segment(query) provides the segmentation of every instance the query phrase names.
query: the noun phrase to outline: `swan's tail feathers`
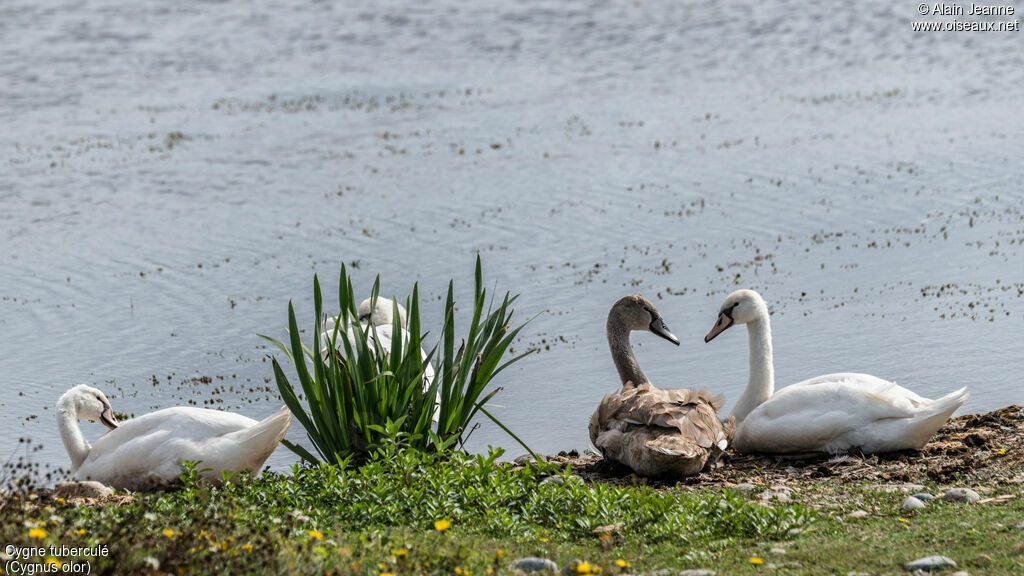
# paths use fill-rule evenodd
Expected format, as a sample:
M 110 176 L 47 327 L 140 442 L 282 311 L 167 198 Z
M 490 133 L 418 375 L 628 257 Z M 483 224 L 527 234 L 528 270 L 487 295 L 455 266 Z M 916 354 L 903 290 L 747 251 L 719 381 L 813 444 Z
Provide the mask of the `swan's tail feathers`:
M 927 412 L 933 415 L 941 415 L 943 418 L 943 422 L 957 409 L 963 405 L 970 398 L 970 393 L 965 386 L 962 388 L 935 400 L 928 404 Z
M 964 387 L 951 393 L 936 399 L 921 407 L 921 414 L 913 419 L 916 421 L 914 436 L 918 439 L 918 449 L 922 448 L 927 442 L 947 421 L 954 411 L 961 407 L 968 399 L 971 393 Z
M 253 475 L 257 474 L 266 460 L 274 451 L 285 436 L 291 424 L 291 411 L 284 405 L 280 410 L 270 416 L 247 428 L 227 434 L 222 437 L 232 449 L 233 454 L 230 468 L 224 468 L 236 472 L 249 469 Z

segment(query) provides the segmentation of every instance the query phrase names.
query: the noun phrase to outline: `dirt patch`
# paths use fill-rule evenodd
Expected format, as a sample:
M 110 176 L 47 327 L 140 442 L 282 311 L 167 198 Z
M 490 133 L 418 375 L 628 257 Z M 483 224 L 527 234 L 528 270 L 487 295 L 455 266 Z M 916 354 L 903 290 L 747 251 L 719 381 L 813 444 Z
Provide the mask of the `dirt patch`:
M 571 465 L 573 472 L 587 481 L 626 485 L 644 484 L 658 487 L 679 486 L 732 486 L 744 483 L 770 486 L 795 481 L 809 482 L 842 480 L 847 481 L 874 481 L 880 484 L 900 483 L 951 482 L 992 485 L 1024 485 L 1024 407 L 1013 405 L 985 414 L 965 415 L 949 421 L 921 451 L 911 451 L 869 456 L 857 453 L 828 457 L 787 457 L 738 454 L 729 450 L 717 469 L 679 480 L 642 478 L 632 474 L 629 469 L 596 456 L 568 454 L 564 453 L 548 458 L 553 462 Z

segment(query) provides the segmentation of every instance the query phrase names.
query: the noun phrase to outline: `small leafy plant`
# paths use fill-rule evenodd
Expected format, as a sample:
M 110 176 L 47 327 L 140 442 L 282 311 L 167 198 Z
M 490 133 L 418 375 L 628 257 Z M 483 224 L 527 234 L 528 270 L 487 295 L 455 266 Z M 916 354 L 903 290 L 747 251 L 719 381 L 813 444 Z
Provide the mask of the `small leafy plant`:
M 292 442 L 283 442 L 305 461 L 343 464 L 352 460 L 364 462 L 383 440 L 424 451 L 442 451 L 464 442 L 475 426 L 474 419 L 482 412 L 521 444 L 519 439 L 484 407 L 502 388 L 487 388 L 493 378 L 527 353 L 502 361 L 508 348 L 525 324 L 510 329 L 516 297 L 507 292 L 498 307 L 486 300 L 479 255 L 476 260 L 473 313 L 468 333 L 456 350 L 453 280 L 449 282 L 440 342 L 425 354 L 421 350 L 424 335 L 421 331 L 417 283 L 405 305 L 409 311 L 407 336 L 391 338 L 390 347 L 384 347 L 375 325 L 362 326 L 358 321 L 356 296 L 343 262 L 340 273 L 338 303 L 340 312 L 333 330 L 325 334 L 321 291 L 318 278 L 314 275 L 314 301 L 315 317 L 312 349 L 302 344 L 293 305 L 289 302 L 289 344 L 262 335 L 279 348 L 294 364 L 300 389 L 308 405 L 308 412 L 302 405 L 295 389 L 275 357 L 273 364 L 276 381 L 284 401 L 306 431 L 316 454 Z M 394 336 L 404 333 L 395 303 L 391 329 Z M 436 356 L 438 369 L 434 380 L 424 383 L 428 365 Z M 371 301 L 377 302 L 380 279 L 378 275 L 371 292 Z

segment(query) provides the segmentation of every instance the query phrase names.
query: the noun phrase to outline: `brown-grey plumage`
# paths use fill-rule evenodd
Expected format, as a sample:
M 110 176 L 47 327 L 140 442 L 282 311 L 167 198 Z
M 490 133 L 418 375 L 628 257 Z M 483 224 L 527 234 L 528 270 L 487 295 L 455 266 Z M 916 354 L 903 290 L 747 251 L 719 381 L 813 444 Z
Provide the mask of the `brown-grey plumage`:
M 625 465 L 642 476 L 682 476 L 697 474 L 709 463 L 715 463 L 734 435 L 736 422 L 731 418 L 723 424 L 716 415 L 724 402 L 721 396 L 713 397 L 706 390 L 662 389 L 653 386 L 638 366 L 629 343 L 629 332 L 633 330 L 648 330 L 676 344 L 678 340 L 668 330 L 655 306 L 641 296 L 631 295 L 617 301 L 609 313 L 607 328 L 609 345 L 623 388 L 617 393 L 605 395 L 591 419 L 589 429 L 592 442 L 609 459 Z

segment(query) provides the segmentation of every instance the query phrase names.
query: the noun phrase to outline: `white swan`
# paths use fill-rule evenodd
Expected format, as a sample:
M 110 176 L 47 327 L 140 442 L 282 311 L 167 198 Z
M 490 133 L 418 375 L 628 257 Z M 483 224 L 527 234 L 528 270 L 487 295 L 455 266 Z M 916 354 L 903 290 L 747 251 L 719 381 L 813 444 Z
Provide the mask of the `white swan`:
M 638 366 L 629 342 L 629 332 L 635 330 L 649 331 L 677 345 L 679 341 L 667 328 L 654 305 L 639 295 L 630 295 L 617 301 L 609 313 L 606 328 L 609 345 L 622 385 L 620 392 L 605 395 L 591 419 L 589 429 L 591 440 L 607 459 L 624 464 L 642 476 L 684 476 L 699 473 L 709 461 L 714 464 L 731 439 L 734 428 L 732 419 L 723 424 L 716 416 L 724 401 L 721 396 L 713 398 L 706 390 L 662 389 L 654 387 Z
M 222 481 L 222 471 L 237 473 L 247 469 L 255 475 L 283 438 L 290 425 L 291 415 L 286 406 L 261 422 L 234 413 L 191 407 L 177 407 L 160 410 L 118 424 L 108 400 L 100 390 L 79 384 L 63 394 L 56 404 L 57 425 L 72 463 L 71 471 L 76 479 L 98 481 L 114 488 L 138 491 L 156 489 L 175 482 L 178 478 L 184 461 L 200 462 L 196 468 L 210 470 L 200 473 L 202 478 L 215 483 Z M 78 425 L 79 419 L 101 422 L 111 429 L 91 445 L 84 437 Z
M 774 393 L 774 380 L 771 329 L 767 306 L 759 294 L 751 290 L 739 290 L 729 295 L 722 306 L 715 325 L 705 338 L 706 343 L 734 324 L 746 324 L 748 329 L 750 374 L 748 386 L 732 411 L 738 425 L 733 445 L 739 452 L 782 453 L 836 453 L 856 447 L 868 454 L 922 448 L 928 440 L 970 396 L 965 387 L 933 401 L 895 384 L 867 374 L 849 373 L 828 374 L 790 385 Z
M 357 310 L 359 325 L 348 326 L 348 337 L 350 342 L 354 342 L 355 335 L 353 330 L 358 329 L 366 330 L 371 324 L 374 328 L 367 332 L 370 353 L 375 350 L 370 340 L 377 339 L 383 350 L 390 351 L 392 343 L 394 310 L 397 309 L 403 345 L 408 345 L 410 339 L 405 308 L 400 304 L 396 304 L 388 298 L 378 297 L 375 303 L 369 298 L 361 302 Z M 327 317 L 320 337 L 321 345 L 320 353 L 326 359 L 329 348 L 330 339 L 334 334 L 335 326 L 339 321 L 339 317 Z M 424 367 L 423 390 L 427 392 L 433 383 L 435 374 L 432 364 L 428 362 Z M 436 394 L 435 408 L 432 417 L 433 422 L 439 422 L 441 394 L 439 389 Z M 338 353 L 344 355 L 344 346 L 337 346 Z M 421 358 L 426 359 L 427 353 L 421 348 Z

